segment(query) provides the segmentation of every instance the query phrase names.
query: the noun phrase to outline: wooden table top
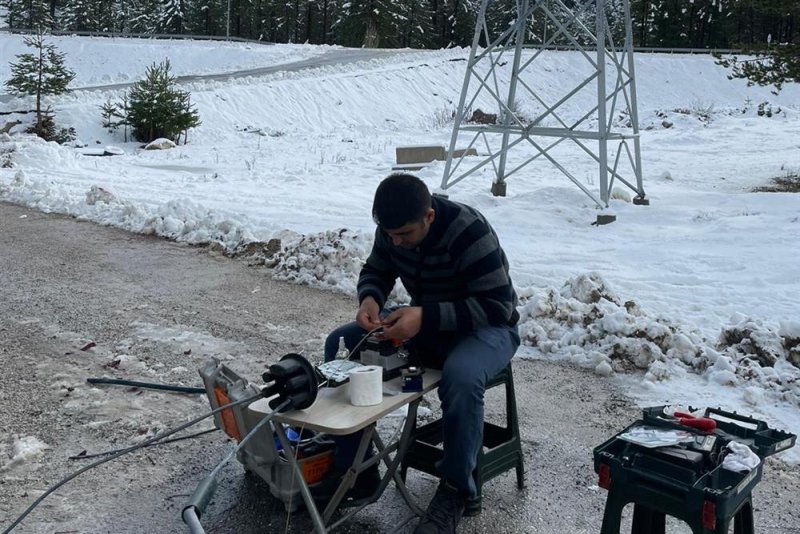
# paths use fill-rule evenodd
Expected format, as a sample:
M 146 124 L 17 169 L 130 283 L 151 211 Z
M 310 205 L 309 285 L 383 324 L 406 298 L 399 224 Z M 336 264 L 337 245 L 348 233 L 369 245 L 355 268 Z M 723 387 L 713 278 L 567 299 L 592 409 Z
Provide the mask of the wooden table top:
M 335 435 L 345 435 L 354 433 L 401 407 L 412 402 L 437 386 L 441 377 L 441 371 L 427 369 L 423 375 L 423 390 L 419 392 L 405 393 L 401 391 L 402 378 L 400 377 L 384 382 L 384 394 L 382 403 L 371 406 L 353 406 L 350 402 L 349 392 L 350 382 L 334 388 L 321 388 L 313 405 L 303 410 L 293 410 L 273 415 L 273 420 L 283 423 Z M 268 405 L 268 399 L 260 399 L 249 406 L 249 410 L 257 417 L 263 417 L 272 411 Z M 392 395 L 387 395 L 387 391 L 398 392 Z

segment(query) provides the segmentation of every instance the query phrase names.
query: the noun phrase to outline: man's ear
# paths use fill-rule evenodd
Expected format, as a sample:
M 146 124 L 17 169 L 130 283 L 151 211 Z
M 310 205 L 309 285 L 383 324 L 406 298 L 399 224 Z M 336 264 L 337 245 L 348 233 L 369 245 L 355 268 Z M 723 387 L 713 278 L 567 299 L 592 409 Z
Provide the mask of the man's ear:
M 430 225 L 434 220 L 435 218 L 435 210 L 432 208 L 428 208 L 428 209 L 424 216 L 424 221 L 425 219 L 426 223 Z

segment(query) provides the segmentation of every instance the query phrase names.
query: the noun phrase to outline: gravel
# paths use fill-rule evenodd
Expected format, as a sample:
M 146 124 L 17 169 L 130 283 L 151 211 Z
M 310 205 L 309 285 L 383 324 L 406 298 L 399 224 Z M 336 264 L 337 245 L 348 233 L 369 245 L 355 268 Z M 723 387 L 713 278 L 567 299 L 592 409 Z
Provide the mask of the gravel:
M 209 356 L 220 358 L 243 375 L 256 379 L 267 364 L 292 351 L 319 361 L 325 333 L 351 317 L 356 306 L 350 297 L 272 281 L 269 270 L 188 246 L 0 203 L 0 361 L 4 370 L 0 375 L 0 526 L 5 527 L 49 486 L 87 463 L 67 458 L 82 451 L 91 453 L 129 445 L 205 412 L 209 406 L 203 397 L 112 386 L 90 387 L 85 378 L 100 376 L 195 386 L 200 382 L 196 371 Z M 482 515 L 462 520 L 460 533 L 598 533 L 606 495 L 598 486 L 591 462 L 591 449 L 637 418 L 638 410 L 608 379 L 559 363 L 516 359 L 514 371 L 526 470 L 526 487 L 518 491 L 513 471 L 485 485 Z M 230 450 L 230 443 L 219 432 L 134 453 L 82 474 L 43 501 L 14 532 L 188 532 L 179 514 L 198 481 Z M 208 533 L 311 532 L 312 524 L 303 510 L 287 516 L 282 503 L 271 497 L 264 483 L 246 474 L 235 461 L 222 471 L 219 488 L 202 521 Z M 798 491 L 800 468 L 770 459 L 754 497 L 756 526 L 759 532 L 799 532 Z M 391 485 L 383 497 L 336 531 L 345 533 L 390 532 L 411 514 Z M 423 505 L 436 489 L 433 477 L 410 471 L 409 488 Z M 487 393 L 487 418 L 503 417 L 503 395 L 498 388 Z M 436 414 L 437 402 L 431 397 L 429 405 Z M 413 521 L 399 531 L 412 532 Z

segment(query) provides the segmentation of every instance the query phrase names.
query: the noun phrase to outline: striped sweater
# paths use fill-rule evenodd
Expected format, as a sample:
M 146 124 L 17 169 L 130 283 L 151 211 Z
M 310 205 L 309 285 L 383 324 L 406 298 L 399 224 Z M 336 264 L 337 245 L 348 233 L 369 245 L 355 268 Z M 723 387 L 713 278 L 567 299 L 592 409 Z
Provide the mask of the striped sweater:
M 371 295 L 382 308 L 399 277 L 412 299 L 412 305 L 423 307 L 421 337 L 431 339 L 438 334 L 451 334 L 458 337 L 489 325 L 515 325 L 519 317 L 516 310 L 517 298 L 510 279 L 508 262 L 495 233 L 482 214 L 468 206 L 434 196 L 432 201 L 435 217 L 428 234 L 416 249 L 411 250 L 393 246 L 390 239 L 381 229 L 377 228 L 372 251 L 360 273 L 358 284 L 358 302 Z

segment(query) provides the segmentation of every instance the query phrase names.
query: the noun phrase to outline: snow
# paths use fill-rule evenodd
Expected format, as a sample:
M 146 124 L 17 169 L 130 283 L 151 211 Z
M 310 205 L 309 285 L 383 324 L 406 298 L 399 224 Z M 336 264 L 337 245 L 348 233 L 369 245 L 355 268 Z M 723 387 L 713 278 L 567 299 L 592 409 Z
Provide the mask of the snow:
M 7 439 L 0 440 L 0 474 L 9 471 L 15 467 L 24 463 L 29 462 L 41 456 L 48 447 L 48 445 L 35 436 L 13 436 L 10 447 L 6 445 Z
M 143 148 L 146 150 L 165 150 L 175 148 L 176 144 L 172 141 L 168 139 L 164 138 L 157 138 L 149 143 Z
M 289 44 L 249 43 L 153 39 L 133 39 L 109 37 L 47 36 L 47 42 L 54 44 L 68 58 L 66 66 L 77 74 L 70 87 L 76 88 L 118 83 L 134 82 L 143 77 L 147 68 L 168 58 L 171 64 L 171 72 L 173 76 L 205 74 L 218 74 L 303 60 L 324 53 L 328 47 L 312 47 Z M 9 63 L 17 54 L 30 53 L 31 49 L 24 44 L 21 36 L 0 34 L 0 55 L 4 60 L 0 65 L 0 80 L 8 79 L 10 72 Z M 198 64 L 198 57 L 202 57 L 202 63 Z
M 773 427 L 800 433 L 800 279 L 797 275 L 800 210 L 797 194 L 751 192 L 774 178 L 800 173 L 800 86 L 787 86 L 780 95 L 726 77 L 726 72 L 706 56 L 639 54 L 636 59 L 645 189 L 651 206 L 632 206 L 629 190 L 615 189 L 609 211 L 618 217 L 614 224 L 596 227 L 594 203 L 556 170 L 542 161 L 508 180 L 508 197 L 490 196 L 491 171 L 466 179 L 448 191 L 452 199 L 476 206 L 491 220 L 508 255 L 520 302 L 522 346 L 517 357 L 569 361 L 617 382 L 642 405 L 669 404 L 722 407 L 762 418 Z M 281 250 L 264 259 L 278 278 L 354 294 L 358 270 L 369 252 L 374 228 L 369 211 L 376 184 L 390 172 L 397 146 L 447 145 L 468 50 L 391 53 L 360 62 L 223 81 L 201 80 L 185 84 L 203 124 L 189 132 L 188 144 L 152 152 L 100 127 L 100 104 L 122 97 L 119 89 L 80 91 L 54 99 L 59 124 L 77 129 L 80 150 L 19 134 L 0 138 L 0 199 L 193 244 L 214 243 L 231 253 L 244 250 L 248 243 L 281 239 Z M 169 56 L 176 74 L 217 73 L 290 62 L 339 49 L 329 47 L 63 37 L 55 40 L 77 75 L 76 87 L 135 80 L 149 64 Z M 579 54 L 546 51 L 539 66 L 525 80 L 552 101 L 586 72 Z M 596 190 L 596 165 L 576 159 L 576 147 L 561 143 L 551 154 L 574 164 L 574 175 Z M 140 335 L 172 336 L 177 349 L 187 350 L 210 341 L 201 333 L 151 333 L 144 324 Z M 444 164 L 435 161 L 417 173 L 434 190 L 440 185 Z M 2 58 L 22 51 L 20 36 L 0 35 Z M 114 157 L 88 157 L 80 153 L 116 146 Z M 780 455 L 786 461 L 800 462 L 800 446 Z M 566 116 L 581 116 L 585 100 L 565 109 Z M 530 155 L 514 152 L 509 159 L 511 169 Z M 22 98 L 3 103 L 5 110 L 26 107 Z M 117 364 L 133 368 L 143 363 L 122 358 Z M 407 294 L 398 290 L 395 301 L 407 303 Z M 7 77 L 7 65 L 0 65 L 0 78 Z

